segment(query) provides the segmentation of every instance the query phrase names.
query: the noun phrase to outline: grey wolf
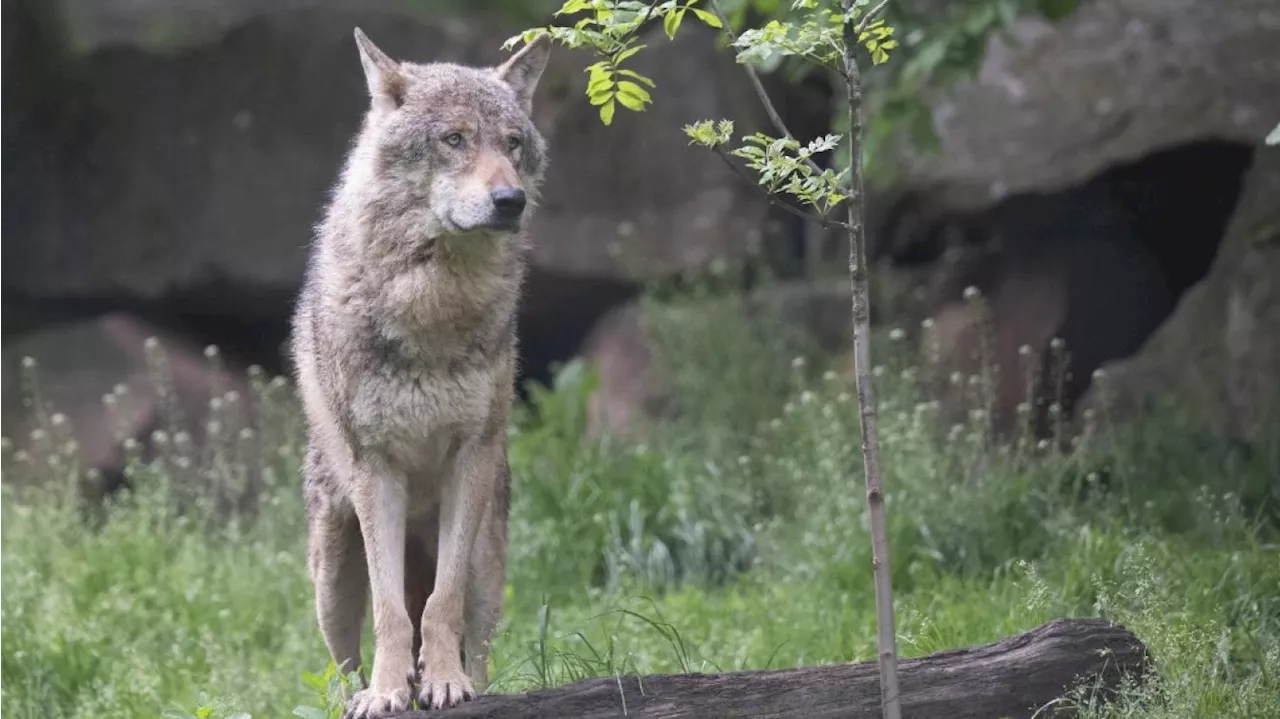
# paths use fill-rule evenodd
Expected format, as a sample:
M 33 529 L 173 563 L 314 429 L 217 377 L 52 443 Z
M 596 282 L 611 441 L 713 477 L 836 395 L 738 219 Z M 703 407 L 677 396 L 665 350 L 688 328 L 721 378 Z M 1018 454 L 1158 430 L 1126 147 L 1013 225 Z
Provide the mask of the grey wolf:
M 516 355 L 515 316 L 530 247 L 525 226 L 535 206 L 546 163 L 546 143 L 530 119 L 532 97 L 549 56 L 547 37 L 541 35 L 497 67 L 394 61 L 356 28 L 354 33 L 369 93 L 369 106 L 316 232 L 294 314 L 291 341 L 295 377 L 307 424 L 304 490 L 308 519 L 308 562 L 320 629 L 336 663 L 365 677 L 359 646 L 369 590 L 374 624 L 373 663 L 367 679 L 348 704 L 346 716 L 365 719 L 407 709 L 416 690 L 421 707 L 453 707 L 487 689 L 487 647 L 502 610 L 509 497 L 506 424 L 513 398 Z

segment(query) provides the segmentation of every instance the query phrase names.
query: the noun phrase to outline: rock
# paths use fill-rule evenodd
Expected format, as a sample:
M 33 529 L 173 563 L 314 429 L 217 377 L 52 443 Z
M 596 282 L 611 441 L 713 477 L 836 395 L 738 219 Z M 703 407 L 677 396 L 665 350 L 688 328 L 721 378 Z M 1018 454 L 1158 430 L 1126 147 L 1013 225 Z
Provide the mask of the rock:
M 281 0 L 93 1 L 17 0 L 6 12 L 4 133 L 5 323 L 6 338 L 65 321 L 87 321 L 107 311 L 141 312 L 190 327 L 201 341 L 236 346 L 264 367 L 284 370 L 280 353 L 314 225 L 367 101 L 351 31 L 357 24 L 391 54 L 405 59 L 495 63 L 504 58 L 501 41 L 540 18 L 498 17 L 462 3 L 427 13 L 399 0 Z M 536 251 L 521 315 L 522 366 L 537 379 L 550 363 L 573 354 L 595 318 L 636 292 L 638 279 L 660 277 L 719 258 L 734 259 L 755 252 L 764 238 L 795 229 L 778 223 L 763 197 L 707 151 L 690 146 L 681 127 L 703 117 L 733 117 L 743 132 L 764 126 L 762 110 L 741 68 L 711 44 L 713 32 L 690 23 L 673 44 L 655 27 L 633 65 L 659 83 L 654 105 L 641 116 L 624 111 L 606 128 L 583 94 L 589 54 L 556 48 L 535 102 L 536 121 L 551 140 L 550 174 L 533 232 Z M 788 102 L 788 87 L 780 92 L 780 107 L 794 124 L 797 114 L 825 114 L 814 102 Z
M 1019 414 L 1019 405 L 1035 401 L 1035 376 L 1048 362 L 1050 341 L 1066 315 L 1067 293 L 1062 278 L 1048 273 L 1024 272 L 995 287 L 992 296 L 947 303 L 926 321 L 921 340 L 921 375 L 930 396 L 940 402 L 944 422 L 949 426 L 966 422 L 970 411 L 980 410 L 990 415 L 995 432 L 1009 437 L 1020 429 L 1019 422 L 1031 419 L 1030 414 Z
M 653 365 L 652 339 L 643 324 L 643 317 L 638 303 L 629 303 L 613 310 L 598 323 L 582 346 L 581 355 L 596 372 L 599 384 L 588 400 L 588 432 L 593 435 L 605 433 L 617 435 L 640 433 L 647 422 L 662 415 L 666 393 Z
M 642 434 L 650 422 L 670 410 L 671 391 L 655 360 L 655 338 L 639 303 L 634 301 L 614 309 L 599 322 L 583 345 L 581 356 L 598 373 L 599 385 L 588 401 L 589 434 Z M 757 323 L 774 341 L 797 346 L 802 352 L 814 347 L 832 355 L 847 350 L 851 341 L 851 301 L 848 281 L 837 280 L 820 282 L 789 281 L 768 285 L 748 293 L 740 307 L 742 323 Z M 698 312 L 708 305 L 693 304 L 680 311 Z M 795 335 L 778 336 L 780 326 Z
M 1176 396 L 1192 409 L 1192 416 L 1205 428 L 1246 442 L 1258 440 L 1267 420 L 1274 421 L 1280 393 L 1275 371 L 1280 365 L 1280 203 L 1280 148 L 1262 147 L 1257 150 L 1238 205 L 1208 276 L 1186 294 L 1169 320 L 1146 341 L 1137 355 L 1105 365 L 1106 380 L 1093 387 L 1081 404 L 1108 418 L 1123 418 L 1158 406 L 1169 396 Z
M 186 452 L 189 457 L 225 446 L 237 451 L 246 448 L 240 430 L 253 427 L 254 395 L 242 369 L 221 361 L 212 361 L 205 351 L 182 336 L 123 313 L 112 313 L 95 319 L 46 329 L 4 345 L 4 433 L 15 449 L 39 459 L 62 452 L 78 461 L 81 470 L 94 470 L 103 477 L 102 490 L 110 491 L 122 484 L 127 458 L 124 441 L 138 441 L 140 457 L 154 457 L 157 450 L 151 433 L 162 430 L 170 439 L 165 451 Z M 67 451 L 66 441 L 75 439 L 74 449 Z
M 739 135 L 766 128 L 762 109 L 743 72 L 730 55 L 714 47 L 715 30 L 689 24 L 669 43 L 658 27 L 644 40 L 649 46 L 634 57 L 633 69 L 655 80 L 654 104 L 642 114 L 619 110 L 611 126 L 604 126 L 583 95 L 587 77 L 580 71 L 572 75 L 565 91 L 570 99 L 547 136 L 553 150 L 545 185 L 547 194 L 532 223 L 536 264 L 570 274 L 632 278 L 661 277 L 717 259 L 737 260 L 761 249 L 771 212 L 760 191 L 734 174 L 715 154 L 691 145 L 682 127 L 702 119 L 732 118 Z M 580 69 L 591 60 L 584 53 L 575 62 Z
M 1132 355 L 1178 306 L 1181 313 L 1191 298 L 1180 298 L 1208 272 L 1238 197 L 1241 179 L 1256 146 L 1280 117 L 1280 7 L 1270 0 L 1210 4 L 1189 0 L 1086 0 L 1065 20 L 1051 24 L 1028 16 L 1015 21 L 1011 37 L 991 36 L 979 76 L 933 96 L 933 119 L 942 143 L 936 155 L 897 148 L 897 187 L 872 189 L 869 214 L 873 253 L 893 265 L 908 286 L 906 310 L 916 316 L 934 315 L 942 349 L 940 382 L 953 370 L 972 375 L 975 318 L 959 297 L 965 286 L 978 286 L 993 303 L 992 352 L 1003 368 L 1016 359 L 1019 344 L 1028 341 L 1040 372 L 1047 371 L 1046 345 L 1054 336 L 1064 340 L 1067 366 L 1061 392 L 1042 383 L 1037 398 L 1041 411 L 1057 398 L 1068 411 L 1087 389 L 1094 368 Z M 1004 378 L 996 389 L 996 421 L 1000 425 L 1026 396 Z
M 461 37 L 390 14 L 306 10 L 258 17 L 235 27 L 216 41 L 165 56 L 126 46 L 108 46 L 66 61 L 58 84 L 37 88 L 49 118 L 22 138 L 6 138 L 39 194 L 6 180 L 6 199 L 22 191 L 21 203 L 6 203 L 4 222 L 9 231 L 4 281 L 6 295 L 41 298 L 91 297 L 154 301 L 175 297 L 197 306 L 214 305 L 223 316 L 251 317 L 286 307 L 260 308 L 254 295 L 275 291 L 291 294 L 300 282 L 311 231 L 365 103 L 365 90 L 350 31 L 358 23 L 390 51 L 481 60 L 480 54 L 495 58 L 498 38 Z
M 990 410 L 999 433 L 1012 431 L 1018 404 L 1031 403 L 1030 423 L 1037 436 L 1046 437 L 1053 431 L 1052 410 L 1070 418 L 1093 373 L 1101 364 L 1133 354 L 1173 311 L 1181 295 L 1207 274 L 1237 201 L 1243 177 L 1255 149 L 1246 144 L 1220 140 L 1203 140 L 1153 152 L 1136 161 L 1115 164 L 1081 182 L 1045 191 L 1021 191 L 985 203 L 972 192 L 972 183 L 935 182 L 905 191 L 880 212 L 875 247 L 879 255 L 915 286 L 907 311 L 935 317 L 935 336 L 925 350 L 950 419 L 957 422 L 972 407 Z M 967 378 L 981 375 L 979 348 L 996 373 L 980 402 Z M 961 296 L 970 285 L 992 304 L 986 325 Z M 952 387 L 950 376 L 958 371 L 966 384 Z M 1056 353 L 1048 350 L 1055 337 L 1062 345 Z
M 84 52 L 112 46 L 136 46 L 170 53 L 215 41 L 233 27 L 265 16 L 318 8 L 348 12 L 360 9 L 401 16 L 407 19 L 421 19 L 427 15 L 420 6 L 398 0 L 227 0 L 60 0 L 69 43 Z
M 518 311 L 518 336 L 520 348 L 519 384 L 532 381 L 549 386 L 553 380 L 553 367 L 579 353 L 600 322 L 607 322 L 608 313 L 624 306 L 638 294 L 638 288 L 632 283 L 613 279 L 571 275 L 534 268 L 526 280 L 524 297 Z
M 979 77 L 937 97 L 933 116 L 943 144 L 940 154 L 906 153 L 902 158 L 907 185 L 945 179 L 978 184 L 995 196 L 1022 191 L 1059 189 L 1082 181 L 1112 164 L 1136 160 L 1159 149 L 1209 137 L 1258 144 L 1280 117 L 1280 7 L 1271 0 L 1240 0 L 1226 4 L 1183 0 L 1086 0 L 1069 18 L 1051 25 L 1028 16 L 1015 22 L 1013 44 L 993 35 Z
M 41 110 L 41 122 L 6 123 L 7 143 L 23 181 L 6 183 L 5 223 L 10 232 L 4 292 L 21 297 L 121 297 L 152 301 L 183 296 L 195 304 L 217 294 L 221 311 L 237 316 L 260 312 L 250 294 L 297 290 L 310 233 L 367 101 L 350 29 L 359 24 L 389 52 L 404 59 L 496 63 L 505 56 L 499 44 L 520 27 L 481 16 L 432 18 L 388 11 L 382 3 L 357 10 L 352 2 L 296 0 L 268 13 L 250 3 L 185 2 L 176 17 L 217 15 L 225 33 L 194 35 L 164 54 L 107 41 L 126 29 L 112 29 L 111 17 L 129 29 L 153 16 L 77 3 L 71 15 L 106 24 L 95 48 L 82 56 L 66 56 L 47 19 L 43 53 L 54 68 L 42 76 L 13 75 L 27 106 L 5 107 L 6 119 Z M 534 221 L 535 265 L 553 272 L 611 278 L 660 275 L 722 257 L 740 257 L 761 244 L 770 211 L 756 188 L 738 178 L 711 153 L 690 146 L 681 128 L 700 118 L 733 117 L 743 133 L 762 126 L 762 111 L 740 67 L 712 45 L 713 30 L 690 26 L 670 44 L 656 27 L 633 64 L 658 82 L 656 102 L 644 115 L 621 111 L 612 127 L 604 127 L 583 94 L 588 53 L 556 49 L 534 106 L 552 149 L 542 208 Z M 6 162 L 6 176 L 16 180 L 18 170 Z M 152 2 L 141 6 L 161 14 L 164 8 Z

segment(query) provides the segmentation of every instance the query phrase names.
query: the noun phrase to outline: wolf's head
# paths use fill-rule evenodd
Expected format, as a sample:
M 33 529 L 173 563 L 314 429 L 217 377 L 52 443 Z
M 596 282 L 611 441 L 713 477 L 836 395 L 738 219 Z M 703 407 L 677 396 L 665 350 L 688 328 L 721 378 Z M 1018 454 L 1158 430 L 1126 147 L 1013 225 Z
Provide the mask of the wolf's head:
M 505 233 L 518 231 L 529 206 L 535 203 L 545 164 L 546 143 L 530 119 L 532 96 L 549 57 L 549 44 L 544 34 L 497 67 L 481 68 L 445 63 L 418 64 L 394 61 L 373 44 L 358 27 L 354 32 L 371 99 L 365 127 L 379 186 L 429 212 L 424 230 L 431 236 L 477 233 Z

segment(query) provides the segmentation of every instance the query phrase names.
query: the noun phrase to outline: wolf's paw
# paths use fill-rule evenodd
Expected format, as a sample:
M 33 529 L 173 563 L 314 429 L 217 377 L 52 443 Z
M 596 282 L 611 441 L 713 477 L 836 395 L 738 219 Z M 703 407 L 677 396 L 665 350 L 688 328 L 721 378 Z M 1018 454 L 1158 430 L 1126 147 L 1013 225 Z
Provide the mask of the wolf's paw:
M 421 690 L 418 699 L 419 708 L 439 709 L 452 707 L 460 703 L 475 698 L 476 693 L 469 678 L 460 671 L 446 671 L 433 674 L 423 671 L 420 681 Z
M 375 719 L 396 712 L 409 710 L 410 690 L 408 685 L 388 691 L 382 691 L 376 687 L 372 687 L 358 691 L 352 696 L 343 719 Z

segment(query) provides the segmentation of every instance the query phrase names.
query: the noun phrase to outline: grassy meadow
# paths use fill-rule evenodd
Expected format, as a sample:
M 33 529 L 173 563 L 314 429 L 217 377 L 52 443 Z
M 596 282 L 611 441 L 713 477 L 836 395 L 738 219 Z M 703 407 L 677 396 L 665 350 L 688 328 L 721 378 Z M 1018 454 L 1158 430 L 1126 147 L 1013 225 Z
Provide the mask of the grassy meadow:
M 733 296 L 716 303 L 678 296 L 646 300 L 664 376 L 674 389 L 673 416 L 640 440 L 586 437 L 586 402 L 595 380 L 582 364 L 568 364 L 551 387 L 536 387 L 511 426 L 513 497 L 507 606 L 491 662 L 492 692 L 512 692 L 613 674 L 772 668 L 874 659 L 875 619 L 857 420 L 851 376 L 842 359 L 824 357 L 768 317 L 742 324 Z M 1102 616 L 1122 622 L 1148 644 L 1158 663 L 1156 679 L 1108 708 L 1084 707 L 1089 717 L 1280 717 L 1280 427 L 1247 451 L 1196 431 L 1176 403 L 1142 422 L 1087 434 L 1074 453 L 1036 457 L 1024 446 L 989 447 L 980 421 L 946 427 L 901 339 L 886 329 L 874 338 L 888 515 L 900 652 L 908 657 L 1000 639 L 1059 616 Z M 53 421 L 47 452 L 4 454 L 0 710 L 7 719 L 141 717 L 338 717 L 341 691 L 314 619 L 305 563 L 305 523 L 299 487 L 300 425 L 284 383 L 258 378 L 259 407 L 252 451 L 187 452 L 179 430 L 162 436 L 162 457 L 130 466 L 131 489 L 100 505 L 78 501 L 75 466 L 57 448 L 66 428 Z

